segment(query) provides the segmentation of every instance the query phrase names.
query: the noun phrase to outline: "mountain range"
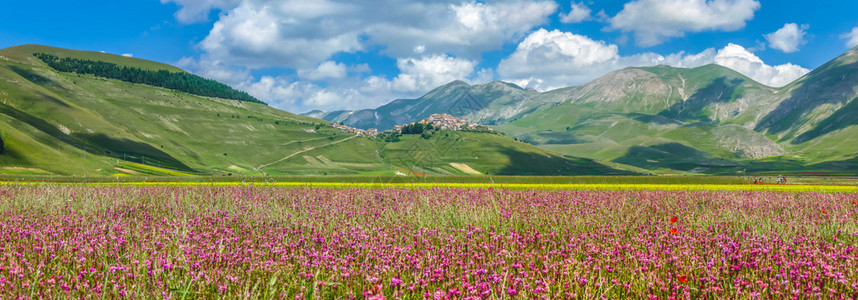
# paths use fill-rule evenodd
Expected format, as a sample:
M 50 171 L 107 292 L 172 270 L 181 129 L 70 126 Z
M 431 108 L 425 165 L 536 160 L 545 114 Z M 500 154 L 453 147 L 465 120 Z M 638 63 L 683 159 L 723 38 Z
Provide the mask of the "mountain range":
M 633 174 L 643 172 L 631 166 L 560 154 L 500 134 L 436 130 L 422 135 L 404 135 L 391 139 L 356 136 L 333 127 L 329 121 L 294 114 L 268 106 L 244 93 L 165 64 L 98 52 L 80 51 L 35 45 L 23 45 L 0 50 L 0 174 L 99 176 L 200 175 L 230 176 L 245 175 L 364 175 L 369 176 L 392 175 L 556 175 Z M 234 99 L 217 98 L 211 95 L 223 95 Z
M 539 92 L 503 82 L 473 85 L 458 80 L 439 87 L 416 99 L 398 99 L 375 109 L 327 112 L 314 111 L 304 114 L 358 128 L 390 129 L 395 125 L 417 121 L 434 113 L 447 113 L 476 123 L 489 125 L 515 139 L 561 154 L 633 166 L 655 173 L 751 174 L 758 173 L 858 174 L 858 121 L 858 46 L 789 84 L 778 88 L 766 86 L 730 69 L 717 65 L 707 65 L 695 68 L 678 68 L 666 66 L 627 68 L 609 73 L 584 85 Z
M 316 112 L 299 115 L 270 107 L 244 93 L 165 64 L 110 54 L 25 44 L 0 50 L 0 174 L 38 174 L 119 176 L 138 175 L 407 175 L 610 175 L 651 173 L 662 174 L 858 174 L 858 102 L 858 48 L 852 49 L 784 87 L 768 87 L 730 69 L 713 64 L 690 69 L 664 66 L 619 69 L 586 84 L 541 92 L 498 81 L 474 86 L 459 80 L 443 85 L 416 99 L 398 99 L 377 108 L 356 111 Z M 496 133 L 433 130 L 432 134 L 372 137 L 356 136 L 331 126 L 331 121 L 362 129 L 377 128 L 383 130 L 423 119 L 435 113 L 445 113 L 494 128 Z M 234 99 L 217 98 L 211 95 L 233 95 Z

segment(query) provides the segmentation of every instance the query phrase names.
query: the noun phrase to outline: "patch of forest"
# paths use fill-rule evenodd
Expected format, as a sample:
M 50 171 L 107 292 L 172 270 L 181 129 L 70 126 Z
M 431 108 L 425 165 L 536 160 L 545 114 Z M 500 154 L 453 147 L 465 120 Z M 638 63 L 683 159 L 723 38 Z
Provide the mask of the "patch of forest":
M 239 91 L 219 82 L 188 73 L 180 72 L 172 72 L 165 70 L 152 71 L 134 67 L 120 66 L 112 63 L 65 57 L 61 58 L 53 55 L 42 53 L 34 53 L 34 56 L 58 71 L 81 74 L 88 74 L 101 77 L 115 79 L 133 83 L 137 83 L 166 88 L 201 96 L 213 97 L 266 104 L 243 91 Z

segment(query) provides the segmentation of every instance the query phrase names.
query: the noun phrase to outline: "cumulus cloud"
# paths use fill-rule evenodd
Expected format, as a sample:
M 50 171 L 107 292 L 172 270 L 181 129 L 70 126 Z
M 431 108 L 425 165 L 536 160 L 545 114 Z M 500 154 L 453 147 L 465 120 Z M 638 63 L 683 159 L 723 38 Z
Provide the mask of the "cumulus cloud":
M 233 59 L 235 64 L 256 68 L 268 67 L 307 68 L 322 62 L 336 53 L 361 51 L 373 46 L 382 46 L 382 53 L 395 57 L 407 57 L 419 50 L 428 53 L 447 53 L 462 57 L 477 58 L 482 52 L 501 48 L 504 43 L 521 36 L 534 27 L 547 21 L 547 17 L 556 12 L 557 4 L 552 1 L 517 0 L 492 3 L 449 1 L 413 1 L 387 7 L 384 14 L 378 14 L 378 3 L 373 1 L 347 1 L 325 0 L 312 1 L 292 0 L 287 1 L 247 0 L 225 11 L 199 46 L 210 56 L 221 59 Z
M 123 53 L 125 54 L 121 54 L 121 56 L 128 57 L 133 57 L 133 54 L 131 53 Z
M 186 23 L 193 23 L 202 21 L 206 21 L 209 13 L 213 9 L 223 9 L 235 6 L 241 1 L 239 0 L 161 0 L 162 5 L 172 2 L 182 7 L 173 15 L 181 22 Z
M 482 83 L 490 81 L 493 77 L 493 71 L 489 69 L 476 70 L 476 61 L 457 58 L 446 55 L 425 55 L 418 57 L 398 59 L 396 64 L 399 71 L 398 75 L 390 79 L 380 76 L 348 76 L 353 72 L 365 71 L 369 68 L 364 65 L 350 66 L 329 61 L 321 64 L 316 68 L 298 71 L 298 79 L 286 76 L 264 76 L 257 80 L 248 76 L 245 80 L 231 84 L 276 107 L 290 111 L 300 112 L 315 109 L 330 110 L 368 108 L 380 106 L 396 98 L 417 97 L 432 89 L 455 80 L 467 80 L 473 83 Z M 324 87 L 312 82 L 310 74 L 324 74 L 340 76 L 337 80 L 325 81 Z M 211 70 L 201 71 L 201 73 L 218 74 L 216 66 Z
M 750 52 L 742 46 L 730 43 L 718 52 L 714 60 L 718 64 L 730 68 L 751 78 L 759 82 L 770 86 L 779 87 L 785 85 L 811 71 L 800 66 L 789 63 L 780 65 L 772 66 L 766 64 L 757 56 Z
M 331 79 L 337 79 L 344 78 L 346 75 L 347 68 L 345 64 L 335 62 L 331 61 L 325 61 L 315 68 L 309 69 L 299 69 L 297 73 L 299 77 L 312 80 Z
M 571 2 L 571 11 L 567 14 L 560 14 L 560 21 L 564 23 L 579 23 L 586 20 L 590 18 L 591 10 L 590 8 L 586 6 L 583 2 L 579 3 Z
M 595 41 L 585 36 L 554 30 L 539 29 L 528 36 L 518 45 L 515 52 L 498 64 L 498 72 L 502 79 L 513 82 L 522 86 L 545 90 L 571 84 L 579 84 L 594 78 L 599 74 L 603 74 L 614 68 L 619 57 L 617 46 L 608 44 L 602 41 Z
M 443 55 L 434 55 L 430 56 L 425 56 L 418 59 L 413 58 L 401 59 L 397 60 L 397 66 L 401 73 L 392 81 L 393 90 L 408 92 L 427 91 L 438 86 L 448 83 L 455 80 L 466 79 L 473 73 L 476 65 L 474 61 L 463 59 L 459 59 Z
M 430 1 L 408 0 L 386 8 L 385 14 L 378 14 L 378 2 L 366 0 L 349 1 L 345 0 L 160 0 L 180 5 L 175 17 L 182 22 L 204 21 L 213 9 L 221 12 L 207 35 L 197 46 L 202 52 L 198 57 L 181 59 L 178 65 L 203 76 L 229 84 L 279 108 L 297 112 L 315 109 L 332 110 L 376 107 L 397 98 L 417 97 L 438 86 L 460 78 L 473 83 L 483 83 L 499 78 L 542 90 L 584 83 L 613 70 L 631 66 L 669 65 L 687 67 L 718 63 L 735 69 L 766 84 L 777 85 L 790 81 L 807 70 L 795 65 L 768 66 L 748 50 L 732 44 L 720 50 L 708 49 L 698 53 L 676 53 L 664 55 L 649 52 L 624 56 L 619 54 L 617 45 L 558 30 L 532 29 L 548 22 L 548 17 L 557 13 L 558 3 L 547 0 L 506 0 L 492 1 L 454 0 Z M 595 14 L 582 2 L 572 2 L 570 12 L 559 15 L 562 22 L 573 23 L 595 18 L 609 23 L 609 29 L 627 32 L 641 45 L 653 45 L 685 33 L 712 30 L 736 30 L 742 28 L 760 6 L 757 0 L 634 0 L 612 19 L 603 12 Z M 369 65 L 340 63 L 343 52 L 360 56 L 367 53 L 386 55 L 395 59 L 396 75 L 372 75 Z M 484 52 L 502 49 L 503 45 L 520 40 L 515 51 L 499 63 L 496 69 L 478 67 Z M 294 70 L 293 75 L 273 76 L 252 76 L 257 69 L 286 68 Z
M 806 31 L 809 27 L 807 24 L 799 25 L 795 23 L 788 23 L 775 32 L 764 35 L 771 48 L 779 50 L 786 53 L 790 53 L 798 51 L 800 46 L 806 43 L 805 39 Z
M 657 45 L 671 38 L 684 36 L 686 32 L 719 31 L 734 31 L 744 28 L 747 21 L 752 19 L 756 10 L 760 9 L 760 3 L 756 0 L 637 0 L 625 4 L 623 10 L 609 20 L 611 29 L 634 33 L 635 41 L 639 46 L 652 46 Z
M 649 66 L 663 64 L 679 67 L 696 67 L 714 62 L 715 50 L 709 49 L 697 54 L 676 53 L 665 56 L 653 53 L 644 53 L 627 56 L 619 56 L 617 45 L 591 39 L 586 36 L 555 30 L 540 29 L 523 40 L 512 55 L 501 61 L 498 67 L 498 74 L 503 80 L 539 90 L 545 90 L 583 84 L 614 70 L 632 66 Z
M 345 22 L 340 23 L 323 20 L 312 21 L 314 16 L 325 15 L 335 18 L 337 14 L 350 10 L 349 6 L 336 6 L 326 1 L 313 1 L 303 4 L 286 2 L 279 4 L 258 3 L 246 1 L 221 17 L 213 26 L 208 35 L 198 46 L 210 57 L 221 60 L 229 60 L 232 64 L 244 66 L 252 69 L 266 67 L 308 68 L 321 62 L 338 52 L 352 52 L 363 48 L 359 40 L 359 33 Z
M 204 56 L 199 59 L 195 59 L 190 57 L 183 57 L 175 64 L 179 67 L 192 72 L 206 78 L 212 79 L 229 85 L 236 86 L 250 79 L 250 71 L 246 68 L 237 67 L 229 65 L 219 60 Z
M 283 76 L 262 76 L 258 81 L 250 79 L 238 85 L 239 89 L 247 91 L 251 95 L 265 102 L 274 107 L 294 112 L 303 112 L 315 109 L 319 109 L 329 111 L 341 109 L 370 107 L 382 104 L 373 98 L 368 96 L 373 93 L 362 93 L 359 89 L 362 81 L 351 79 L 336 81 L 336 85 L 330 85 L 324 88 L 311 82 Z
M 512 55 L 501 61 L 498 67 L 498 74 L 503 80 L 539 90 L 548 90 L 561 87 L 583 84 L 613 70 L 634 66 L 670 65 L 677 67 L 695 67 L 715 63 L 733 69 L 762 83 L 773 86 L 782 86 L 805 74 L 810 71 L 799 66 L 788 64 L 773 66 L 767 65 L 758 57 L 739 45 L 730 44 L 720 50 L 708 49 L 695 54 L 680 52 L 667 55 L 661 55 L 649 52 L 626 56 L 619 56 L 617 46 L 583 36 L 557 30 L 548 31 L 541 28 L 523 40 Z
M 180 22 L 195 22 L 205 20 L 212 10 L 221 10 L 219 16 L 206 37 L 197 46 L 203 53 L 197 58 L 183 58 L 179 65 L 205 77 L 221 81 L 248 92 L 276 107 L 297 111 L 315 105 L 323 109 L 363 108 L 376 106 L 396 98 L 417 96 L 451 80 L 466 79 L 475 82 L 485 82 L 494 78 L 494 70 L 489 68 L 477 70 L 478 61 L 484 52 L 501 49 L 505 44 L 521 38 L 538 25 L 547 23 L 550 16 L 556 13 L 557 3 L 550 0 L 507 0 L 486 2 L 453 0 L 431 1 L 409 0 L 385 7 L 385 13 L 379 14 L 377 1 L 319 0 L 162 0 L 162 3 L 172 2 L 182 7 L 175 15 Z M 391 77 L 366 75 L 367 65 L 348 65 L 333 61 L 337 54 L 375 52 L 395 58 L 399 73 Z M 286 68 L 295 70 L 295 76 L 265 76 L 258 78 L 251 76 L 256 69 Z
M 847 47 L 853 47 L 858 46 L 858 27 L 856 27 L 851 30 L 851 32 L 841 35 L 841 38 L 846 39 L 846 43 Z

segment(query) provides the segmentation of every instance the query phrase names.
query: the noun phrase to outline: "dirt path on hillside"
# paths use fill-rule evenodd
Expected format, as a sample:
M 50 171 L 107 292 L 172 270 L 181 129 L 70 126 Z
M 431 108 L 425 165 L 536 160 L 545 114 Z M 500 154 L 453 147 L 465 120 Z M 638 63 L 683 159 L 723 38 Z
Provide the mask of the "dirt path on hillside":
M 467 174 L 474 175 L 482 175 L 482 173 L 463 163 L 449 163 L 451 166 Z
M 358 136 L 355 135 L 350 137 L 330 143 L 318 146 L 306 148 L 306 149 L 296 152 L 275 161 L 267 164 L 263 164 L 257 167 L 257 169 L 262 169 L 290 158 L 303 153 L 314 150 L 314 149 L 333 145 L 342 142 L 352 139 Z

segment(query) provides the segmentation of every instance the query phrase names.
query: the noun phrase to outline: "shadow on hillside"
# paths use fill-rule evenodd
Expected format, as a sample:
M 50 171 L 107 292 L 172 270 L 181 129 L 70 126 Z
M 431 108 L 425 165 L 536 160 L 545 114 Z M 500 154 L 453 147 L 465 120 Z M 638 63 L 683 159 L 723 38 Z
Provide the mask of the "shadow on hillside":
M 779 134 L 801 124 L 797 124 L 801 118 L 806 116 L 821 105 L 830 104 L 838 106 L 843 105 L 854 99 L 854 90 L 858 84 L 858 63 L 853 63 L 830 68 L 820 67 L 818 72 L 813 72 L 801 82 L 799 87 L 792 91 L 790 97 L 784 100 L 773 110 L 762 119 L 755 128 L 755 131 L 761 132 L 768 129 L 770 134 Z M 814 129 L 801 135 L 794 143 L 800 143 L 839 129 L 855 124 L 853 114 L 858 110 L 853 101 L 833 115 L 820 122 Z
M 0 104 L 0 114 L 4 114 L 19 121 L 27 124 L 48 135 L 74 147 L 82 149 L 84 145 L 70 137 L 51 124 L 41 119 L 4 104 Z
M 805 171 L 800 173 L 810 175 L 851 175 L 853 176 L 858 175 L 858 156 L 848 159 L 836 161 L 829 161 L 806 166 Z
M 625 115 L 626 116 L 640 122 L 647 123 L 653 123 L 659 125 L 682 125 L 683 123 L 674 119 L 666 117 L 662 115 L 652 115 L 637 113 L 630 113 Z
M 647 169 L 657 169 L 661 168 L 688 171 L 697 169 L 706 173 L 715 172 L 722 169 L 738 167 L 739 163 L 733 161 L 715 158 L 707 153 L 679 143 L 667 143 L 649 146 L 632 146 L 625 155 L 619 158 L 613 160 L 613 162 L 635 166 Z
M 93 134 L 83 133 L 73 133 L 74 137 L 102 149 L 104 155 L 113 157 L 129 161 L 171 169 L 183 171 L 189 171 L 193 172 L 194 170 L 182 162 L 174 158 L 168 154 L 148 144 L 123 138 L 116 138 L 108 136 L 102 133 Z
M 858 102 L 858 98 L 855 98 L 845 106 L 837 110 L 832 115 L 818 123 L 814 128 L 803 133 L 791 141 L 792 144 L 799 144 L 838 130 L 846 128 L 853 125 L 858 125 Z
M 37 74 L 35 72 L 12 65 L 8 66 L 8 68 L 20 76 L 37 85 L 45 87 L 49 87 L 53 88 L 64 89 L 61 85 L 50 79 Z
M 528 143 L 539 145 L 555 145 L 578 144 L 586 142 L 577 139 L 573 133 L 562 131 L 539 131 L 520 135 L 519 139 Z
M 548 175 L 557 176 L 561 175 L 565 176 L 582 175 L 640 175 L 635 173 L 616 169 L 600 164 L 590 159 L 566 157 L 554 156 L 547 156 L 535 153 L 530 153 L 518 151 L 510 147 L 504 147 L 500 146 L 494 149 L 510 158 L 510 163 L 506 166 L 498 171 L 496 175 Z
M 150 145 L 125 139 L 113 138 L 103 134 L 93 134 L 73 133 L 72 136 L 67 135 L 53 125 L 41 119 L 7 105 L 0 104 L 0 113 L 27 124 L 53 138 L 66 144 L 95 155 L 104 155 L 124 159 L 125 153 L 136 157 L 134 161 L 152 165 L 158 165 L 167 168 L 185 171 L 194 171 L 193 169 L 166 153 Z M 57 141 L 35 136 L 36 140 L 45 145 L 51 145 Z
M 699 90 L 685 101 L 678 102 L 658 114 L 665 117 L 685 121 L 701 121 L 708 122 L 713 121 L 706 115 L 705 108 L 711 104 L 729 102 L 738 88 L 746 81 L 737 77 L 729 81 L 726 77 L 719 77 L 714 80 L 707 86 Z
M 11 140 L 3 140 L 6 144 L 2 152 L 0 152 L 0 163 L 13 161 L 17 163 L 21 163 L 23 165 L 28 165 L 29 161 L 15 149 L 12 147 Z

